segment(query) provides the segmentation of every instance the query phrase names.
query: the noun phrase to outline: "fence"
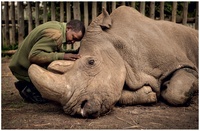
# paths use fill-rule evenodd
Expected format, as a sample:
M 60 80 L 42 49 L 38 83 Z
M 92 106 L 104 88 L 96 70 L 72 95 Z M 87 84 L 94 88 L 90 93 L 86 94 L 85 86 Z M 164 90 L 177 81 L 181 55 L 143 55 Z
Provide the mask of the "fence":
M 1 42 L 3 47 L 13 46 L 21 43 L 27 34 L 35 27 L 43 23 L 51 20 L 55 20 L 63 22 L 71 21 L 69 20 L 74 19 L 78 19 L 84 22 L 86 28 L 93 19 L 101 13 L 102 7 L 106 8 L 110 14 L 115 8 L 116 8 L 122 5 L 130 6 L 137 9 L 143 14 L 153 19 L 169 20 L 173 22 L 181 23 L 185 25 L 189 23 L 193 23 L 193 28 L 198 29 L 198 2 L 31 2 L 25 1 L 27 2 L 1 2 L 2 16 L 2 36 Z M 188 11 L 191 10 L 189 5 L 192 5 L 193 12 L 195 13 L 192 17 L 188 17 Z M 170 13 L 167 14 L 166 11 L 168 7 L 167 5 L 171 5 L 172 9 Z M 181 8 L 177 5 L 182 5 L 181 13 L 176 9 Z

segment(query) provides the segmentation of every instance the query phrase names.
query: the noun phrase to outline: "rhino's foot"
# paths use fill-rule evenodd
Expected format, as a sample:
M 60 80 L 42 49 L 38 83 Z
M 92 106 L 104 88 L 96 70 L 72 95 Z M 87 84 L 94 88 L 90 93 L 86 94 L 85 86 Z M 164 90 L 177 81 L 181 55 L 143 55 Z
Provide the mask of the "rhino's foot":
M 156 93 L 152 91 L 151 87 L 149 86 L 143 86 L 143 87 L 139 89 L 136 91 L 132 91 L 124 90 L 122 91 L 122 95 L 119 101 L 119 104 L 125 105 L 129 105 L 144 104 L 153 103 L 157 102 L 157 100 Z
M 161 91 L 161 95 L 167 102 L 168 103 L 172 105 L 179 106 L 184 105 L 188 105 L 193 95 L 198 89 L 198 81 L 195 75 L 187 70 L 186 69 L 182 69 L 177 71 L 176 71 L 173 75 L 170 80 L 165 82 L 163 86 L 165 88 Z

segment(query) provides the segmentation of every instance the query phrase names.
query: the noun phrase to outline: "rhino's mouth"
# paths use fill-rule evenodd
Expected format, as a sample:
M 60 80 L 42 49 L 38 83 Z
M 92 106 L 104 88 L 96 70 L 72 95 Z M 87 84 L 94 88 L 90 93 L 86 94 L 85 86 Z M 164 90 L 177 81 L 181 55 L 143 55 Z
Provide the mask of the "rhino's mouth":
M 81 104 L 81 108 L 80 113 L 82 117 L 88 117 L 95 118 L 99 116 L 100 116 L 101 104 L 100 103 L 92 102 L 87 101 L 89 100 L 84 100 Z
M 86 95 L 88 96 L 81 98 L 78 100 L 74 100 L 72 96 L 72 98 L 69 102 L 64 105 L 63 108 L 66 114 L 67 114 L 79 117 L 90 118 L 95 118 L 101 115 L 103 110 L 105 109 L 102 109 L 103 105 L 102 101 L 100 101 L 100 100 L 93 97 L 87 97 L 90 95 Z M 71 102 L 73 103 L 70 103 Z

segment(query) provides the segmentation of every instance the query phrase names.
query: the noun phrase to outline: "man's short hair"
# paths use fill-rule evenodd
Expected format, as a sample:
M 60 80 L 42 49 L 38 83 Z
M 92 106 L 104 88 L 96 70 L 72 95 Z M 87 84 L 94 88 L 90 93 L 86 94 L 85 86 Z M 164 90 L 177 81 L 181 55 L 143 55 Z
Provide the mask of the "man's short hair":
M 73 29 L 76 33 L 77 32 L 81 31 L 84 36 L 85 32 L 85 27 L 83 23 L 84 22 L 82 22 L 79 20 L 71 20 L 71 21 L 67 23 L 67 26 L 72 28 L 72 31 Z

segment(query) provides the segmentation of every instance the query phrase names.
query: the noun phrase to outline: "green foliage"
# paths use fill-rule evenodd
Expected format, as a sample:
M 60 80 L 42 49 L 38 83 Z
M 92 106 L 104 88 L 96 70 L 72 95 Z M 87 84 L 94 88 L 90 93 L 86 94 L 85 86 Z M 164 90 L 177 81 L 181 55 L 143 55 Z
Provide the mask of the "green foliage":
M 2 50 L 1 48 L 2 54 L 1 52 L 1 57 L 10 57 L 13 55 L 11 54 L 4 53 L 6 54 L 3 53 L 6 52 L 8 50 L 14 50 L 18 49 L 18 44 L 17 43 L 12 45 L 7 46 L 9 45 L 5 45 L 3 46 L 2 44 Z
M 17 44 L 7 45 L 2 46 L 2 49 L 3 51 L 8 50 L 16 50 L 18 48 L 18 44 L 16 43 Z

